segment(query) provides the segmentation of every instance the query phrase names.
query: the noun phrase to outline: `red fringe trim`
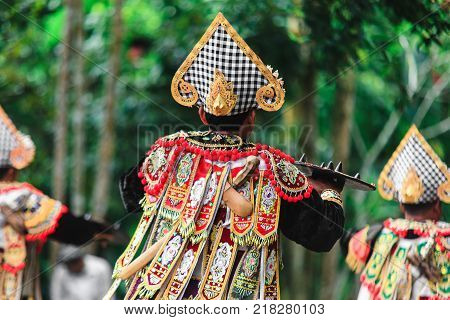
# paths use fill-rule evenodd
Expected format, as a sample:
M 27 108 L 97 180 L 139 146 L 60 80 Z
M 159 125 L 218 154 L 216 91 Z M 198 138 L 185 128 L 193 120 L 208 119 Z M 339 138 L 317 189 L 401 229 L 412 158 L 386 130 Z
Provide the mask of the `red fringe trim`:
M 414 234 L 420 237 L 427 237 L 429 236 L 429 232 L 418 229 L 400 229 L 393 227 L 391 223 L 391 219 L 386 219 L 388 220 L 384 221 L 384 227 L 390 230 L 394 233 L 401 238 L 405 238 L 406 237 L 409 230 L 412 230 Z
M 291 163 L 294 163 L 294 158 L 278 149 L 262 144 L 256 144 L 254 149 L 246 151 L 241 151 L 237 149 L 223 150 L 211 150 L 192 145 L 183 137 L 175 140 L 167 140 L 163 138 L 158 139 L 154 145 L 150 149 L 147 153 L 148 156 L 154 150 L 159 147 L 171 148 L 175 148 L 172 158 L 170 159 L 167 167 L 164 172 L 158 177 L 153 177 L 157 183 L 150 186 L 141 169 L 137 174 L 144 186 L 144 190 L 148 195 L 157 196 L 164 187 L 180 153 L 185 151 L 199 155 L 208 160 L 215 161 L 233 161 L 250 156 L 260 156 L 265 163 L 267 168 L 265 172 L 265 176 L 270 179 L 270 183 L 274 186 L 276 191 L 281 198 L 289 202 L 297 202 L 310 197 L 313 188 L 310 184 L 303 192 L 294 193 L 284 190 L 274 178 L 273 168 L 267 155 L 264 151 L 270 152 Z
M 62 216 L 68 212 L 68 208 L 64 205 L 62 205 L 61 209 L 56 216 L 52 225 L 47 229 L 40 233 L 36 234 L 27 234 L 25 237 L 27 241 L 39 241 L 44 242 L 46 241 L 48 236 L 52 234 L 56 229 L 58 226 L 58 222 Z
M 6 263 L 3 264 L 3 270 L 10 273 L 17 274 L 17 273 L 25 268 L 25 262 L 23 262 L 18 265 L 19 266 L 12 266 Z

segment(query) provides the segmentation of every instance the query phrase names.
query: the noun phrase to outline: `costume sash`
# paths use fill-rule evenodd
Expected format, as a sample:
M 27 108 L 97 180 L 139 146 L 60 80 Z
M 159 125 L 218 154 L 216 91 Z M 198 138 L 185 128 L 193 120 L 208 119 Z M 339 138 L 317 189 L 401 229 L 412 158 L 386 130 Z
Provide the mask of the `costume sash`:
M 258 291 L 259 287 L 259 277 L 261 257 L 261 250 L 254 247 L 250 247 L 244 254 L 239 263 L 232 281 L 231 284 L 228 296 L 228 300 L 253 300 L 257 298 Z
M 205 161 L 201 161 L 200 165 L 199 165 L 194 178 L 194 182 L 191 188 L 188 200 L 186 205 L 184 209 L 181 214 L 181 219 L 179 229 L 180 233 L 185 237 L 189 237 L 195 230 L 195 219 L 199 211 L 203 204 L 204 198 L 205 193 L 207 189 L 208 182 L 210 178 L 212 169 L 206 167 L 210 167 Z
M 169 282 L 169 284 L 164 293 L 162 299 L 176 300 L 182 297 L 187 285 L 189 282 L 196 266 L 205 246 L 206 240 L 203 240 L 201 243 L 195 244 L 190 243 L 186 248 L 180 260 L 178 265 Z
M 232 239 L 240 245 L 247 245 L 251 244 L 251 234 L 252 228 L 254 224 L 254 213 L 246 217 L 238 217 L 232 210 L 231 215 L 231 227 L 231 235 Z M 251 202 L 254 207 L 253 186 L 253 179 L 246 182 L 239 188 L 237 190 L 243 197 Z
M 376 242 L 373 252 L 361 276 L 361 282 L 363 282 L 374 295 L 377 295 L 379 290 L 379 278 L 384 265 L 389 258 L 391 250 L 398 240 L 398 236 L 389 230 L 383 228 L 383 230 Z
M 265 177 L 264 172 L 261 170 L 260 175 L 257 193 L 257 197 L 254 214 L 254 229 L 253 227 L 254 244 L 259 247 L 269 244 L 276 240 L 277 234 L 278 222 L 280 206 L 280 199 L 274 188 L 271 184 L 269 179 Z
M 222 198 L 223 191 L 229 172 L 229 166 L 222 167 L 214 166 L 213 171 L 209 180 L 207 190 L 203 201 L 203 205 L 195 221 L 195 231 L 190 240 L 194 243 L 198 243 L 207 238 L 209 233 L 209 227 L 214 219 Z
M 16 300 L 20 299 L 21 293 L 21 286 L 23 273 L 27 253 L 26 250 L 25 238 L 10 226 L 7 225 L 3 227 L 3 231 L 5 240 L 5 250 L 3 255 L 2 278 L 3 285 L 0 289 L 0 298 L 7 300 Z
M 223 296 L 232 270 L 237 248 L 237 244 L 233 242 L 230 236 L 230 230 L 221 226 L 218 229 L 213 248 L 209 258 L 205 273 L 200 284 L 197 299 L 204 300 L 220 300 Z
M 181 156 L 176 168 L 176 172 L 171 176 L 168 188 L 162 201 L 162 206 L 159 214 L 165 218 L 174 221 L 178 219 L 185 208 L 188 198 L 201 157 L 193 153 L 186 153 Z
M 261 291 L 262 299 L 267 300 L 280 300 L 279 277 L 279 264 L 280 266 L 278 241 L 276 241 L 268 246 L 262 248 L 263 255 L 262 258 L 263 259 L 261 276 L 262 280 Z
M 385 300 L 400 299 L 404 300 L 405 299 L 409 300 L 411 293 L 412 285 L 411 272 L 407 269 L 409 269 L 409 265 L 404 264 L 406 263 L 409 246 L 406 247 L 398 246 L 395 251 L 391 258 L 387 275 L 384 279 L 382 279 L 380 294 L 380 298 Z

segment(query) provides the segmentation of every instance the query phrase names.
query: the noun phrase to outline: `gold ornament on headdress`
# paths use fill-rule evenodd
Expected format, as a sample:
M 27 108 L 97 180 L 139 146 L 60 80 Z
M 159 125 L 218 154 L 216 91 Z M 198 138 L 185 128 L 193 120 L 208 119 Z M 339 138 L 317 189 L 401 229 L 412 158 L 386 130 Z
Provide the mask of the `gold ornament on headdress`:
M 210 86 L 210 91 L 206 101 L 207 106 L 213 115 L 218 116 L 224 116 L 230 113 L 236 104 L 238 96 L 233 92 L 233 86 L 232 82 L 227 82 L 223 73 L 216 69 L 214 75 L 214 80 Z
M 411 167 L 408 172 L 403 182 L 402 187 L 400 192 L 404 203 L 417 203 L 422 195 L 424 191 L 423 185 L 421 180 L 416 171 Z

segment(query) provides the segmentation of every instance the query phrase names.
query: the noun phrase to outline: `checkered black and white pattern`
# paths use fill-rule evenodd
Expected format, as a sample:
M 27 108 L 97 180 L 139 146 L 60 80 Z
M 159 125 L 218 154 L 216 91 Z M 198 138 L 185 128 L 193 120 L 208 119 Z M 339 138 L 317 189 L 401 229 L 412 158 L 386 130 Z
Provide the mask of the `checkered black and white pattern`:
M 409 137 L 407 142 L 396 158 L 390 170 L 387 175 L 390 180 L 394 183 L 394 191 L 393 198 L 402 203 L 405 203 L 401 196 L 400 190 L 401 190 L 409 169 L 413 167 L 423 184 L 424 192 L 418 201 L 418 203 L 427 203 L 432 202 L 438 199 L 437 189 L 442 183 L 446 181 L 446 178 L 435 162 L 425 149 L 415 133 Z
M 2 167 L 9 166 L 10 164 L 10 153 L 18 144 L 18 143 L 15 136 L 11 131 L 7 124 L 3 122 L 1 118 L 0 119 L 0 168 Z
M 219 26 L 207 43 L 202 49 L 195 60 L 185 74 L 183 79 L 195 87 L 199 95 L 197 105 L 204 107 L 206 112 L 210 112 L 206 105 L 206 100 L 209 93 L 210 86 L 214 78 L 214 73 L 216 68 L 224 74 L 226 80 L 232 82 L 234 86 L 234 92 L 238 97 L 236 105 L 229 115 L 239 114 L 258 107 L 256 100 L 256 93 L 258 89 L 268 83 L 263 74 L 259 71 L 257 67 L 244 53 L 233 40 L 223 27 Z

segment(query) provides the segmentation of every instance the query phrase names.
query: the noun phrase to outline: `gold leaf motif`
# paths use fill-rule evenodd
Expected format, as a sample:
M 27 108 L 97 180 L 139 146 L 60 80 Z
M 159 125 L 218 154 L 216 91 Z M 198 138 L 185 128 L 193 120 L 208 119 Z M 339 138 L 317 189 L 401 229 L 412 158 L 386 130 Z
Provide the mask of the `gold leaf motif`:
M 216 116 L 224 116 L 230 113 L 235 106 L 237 101 L 237 95 L 233 91 L 233 82 L 227 82 L 223 73 L 216 68 L 214 75 L 214 79 L 210 86 L 210 91 L 206 101 L 206 104 L 211 113 Z
M 284 96 L 285 94 L 281 86 L 277 87 L 270 83 L 258 89 L 256 93 L 256 100 L 258 104 L 263 110 L 268 111 L 276 111 L 281 108 L 284 102 Z
M 403 182 L 402 187 L 400 192 L 401 194 L 401 199 L 403 203 L 418 203 L 418 202 L 424 191 L 424 188 L 420 178 L 414 168 L 410 168 Z
M 172 88 L 171 87 L 172 94 L 177 102 L 184 106 L 192 107 L 198 100 L 198 93 L 194 86 L 179 77 L 175 77 L 173 81 Z
M 438 188 L 437 192 L 440 199 L 442 201 L 446 203 L 450 203 L 450 177 L 447 177 L 447 181 L 440 185 Z

